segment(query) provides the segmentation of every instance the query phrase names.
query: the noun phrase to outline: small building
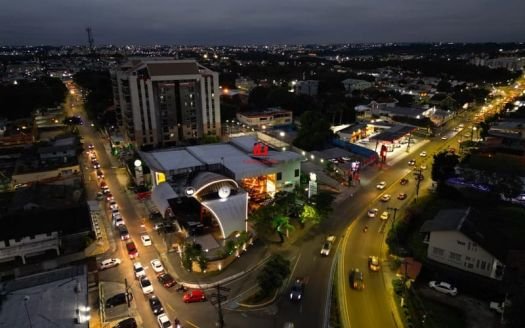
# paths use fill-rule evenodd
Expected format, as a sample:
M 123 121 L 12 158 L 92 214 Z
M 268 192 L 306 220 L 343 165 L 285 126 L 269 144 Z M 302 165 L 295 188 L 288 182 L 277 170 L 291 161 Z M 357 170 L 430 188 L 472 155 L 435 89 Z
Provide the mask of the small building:
M 78 144 L 76 138 L 72 137 L 58 139 L 49 144 L 36 145 L 27 149 L 17 160 L 12 178 L 12 185 L 14 186 L 39 182 L 51 182 L 59 184 L 72 184 L 81 182 L 80 166 L 77 158 Z
M 431 220 L 426 221 L 419 231 L 426 234 L 424 241 L 428 246 L 427 253 L 428 259 L 465 271 L 498 280 L 503 278 L 504 271 L 502 241 L 497 238 L 492 231 L 482 231 L 472 218 L 473 214 L 471 208 L 465 208 L 461 209 L 448 209 L 439 211 L 437 215 Z
M 319 81 L 315 80 L 305 80 L 303 81 L 297 81 L 293 87 L 294 92 L 296 95 L 300 95 L 317 96 L 318 92 L 319 85 Z
M 293 123 L 293 115 L 292 111 L 285 110 L 278 108 L 270 108 L 266 111 L 254 112 L 247 112 L 237 113 L 237 120 L 243 124 L 245 124 L 251 127 L 255 127 L 263 129 L 269 128 L 275 126 L 289 125 Z
M 373 83 L 365 80 L 356 79 L 352 79 L 348 78 L 350 79 L 346 79 L 341 82 L 343 85 L 346 91 L 351 92 L 355 90 L 363 90 L 369 88 L 373 86 Z

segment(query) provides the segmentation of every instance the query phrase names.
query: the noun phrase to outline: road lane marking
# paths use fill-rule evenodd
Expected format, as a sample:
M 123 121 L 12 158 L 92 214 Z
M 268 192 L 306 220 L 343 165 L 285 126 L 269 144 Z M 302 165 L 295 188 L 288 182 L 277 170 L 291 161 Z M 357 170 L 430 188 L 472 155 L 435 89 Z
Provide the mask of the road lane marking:
M 187 323 L 192 326 L 196 328 L 198 328 L 200 327 L 188 320 L 186 320 L 186 324 Z

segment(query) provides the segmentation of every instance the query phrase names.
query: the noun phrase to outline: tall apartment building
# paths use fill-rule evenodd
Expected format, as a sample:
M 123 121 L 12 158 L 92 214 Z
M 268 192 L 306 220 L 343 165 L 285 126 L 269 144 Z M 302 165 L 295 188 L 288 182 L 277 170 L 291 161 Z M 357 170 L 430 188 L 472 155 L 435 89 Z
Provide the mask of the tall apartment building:
M 193 60 L 180 60 L 152 58 L 131 60 L 112 73 L 115 105 L 119 124 L 127 140 L 139 147 L 144 146 L 172 146 L 183 140 L 197 138 L 207 135 L 220 135 L 221 131 L 220 114 L 220 98 L 218 73 L 210 70 Z

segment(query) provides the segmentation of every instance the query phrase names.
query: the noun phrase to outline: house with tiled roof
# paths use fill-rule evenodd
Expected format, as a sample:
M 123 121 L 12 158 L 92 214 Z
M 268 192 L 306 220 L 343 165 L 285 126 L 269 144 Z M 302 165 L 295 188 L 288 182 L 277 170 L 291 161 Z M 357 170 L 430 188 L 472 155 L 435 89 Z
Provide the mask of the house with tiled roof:
M 459 209 L 447 209 L 439 211 L 437 215 L 431 220 L 425 221 L 420 230 L 425 236 L 424 242 L 428 245 L 427 252 L 427 258 L 433 261 L 440 263 L 465 271 L 498 280 L 502 280 L 505 267 L 503 263 L 506 253 L 504 242 L 492 231 L 486 230 L 475 222 L 473 218 L 474 214 L 470 207 Z

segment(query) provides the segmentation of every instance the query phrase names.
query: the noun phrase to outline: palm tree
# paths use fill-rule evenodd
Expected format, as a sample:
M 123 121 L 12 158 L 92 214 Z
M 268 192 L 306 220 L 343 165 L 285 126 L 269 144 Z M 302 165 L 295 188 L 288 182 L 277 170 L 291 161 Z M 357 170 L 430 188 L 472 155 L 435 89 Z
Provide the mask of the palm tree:
M 289 217 L 282 215 L 276 215 L 272 221 L 272 225 L 278 234 L 280 238 L 280 242 L 283 243 L 284 241 L 284 236 L 285 234 L 288 238 L 288 233 L 289 231 L 294 229 L 293 225 L 291 225 Z

